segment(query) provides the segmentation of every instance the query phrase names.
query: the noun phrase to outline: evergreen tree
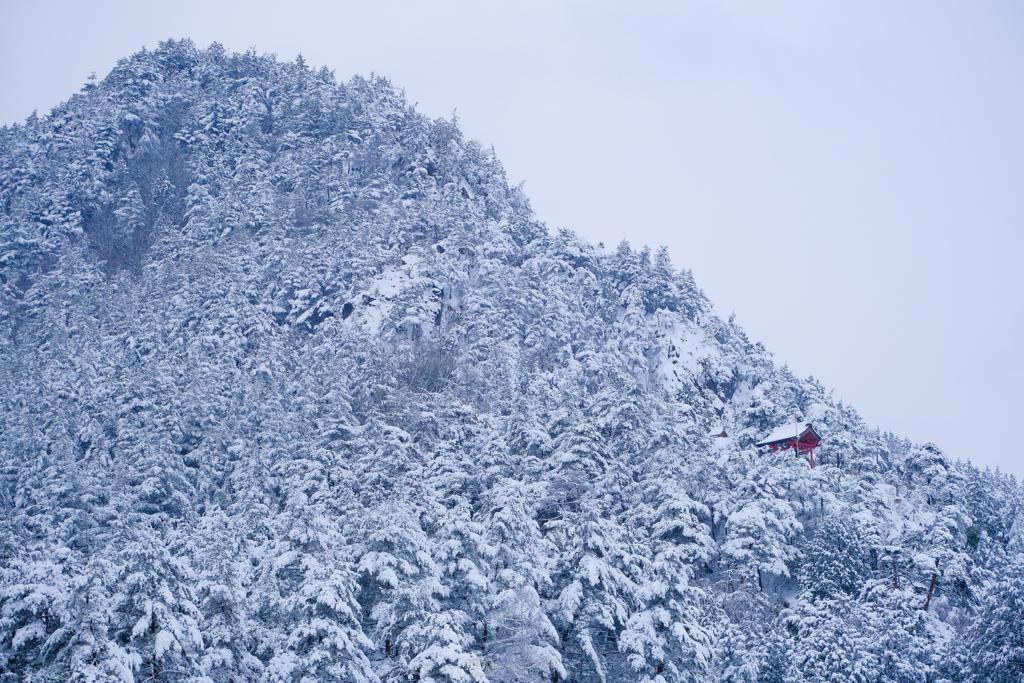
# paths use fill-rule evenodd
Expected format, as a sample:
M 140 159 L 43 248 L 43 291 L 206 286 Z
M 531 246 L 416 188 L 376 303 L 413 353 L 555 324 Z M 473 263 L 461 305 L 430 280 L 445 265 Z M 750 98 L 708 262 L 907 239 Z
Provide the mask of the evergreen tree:
M 964 681 L 991 681 L 997 683 L 1021 680 L 1024 675 L 1024 601 L 1024 556 L 1018 553 L 1006 568 L 1004 576 L 993 585 L 981 603 L 978 616 L 965 635 L 962 647 L 962 656 L 959 660 L 960 675 Z

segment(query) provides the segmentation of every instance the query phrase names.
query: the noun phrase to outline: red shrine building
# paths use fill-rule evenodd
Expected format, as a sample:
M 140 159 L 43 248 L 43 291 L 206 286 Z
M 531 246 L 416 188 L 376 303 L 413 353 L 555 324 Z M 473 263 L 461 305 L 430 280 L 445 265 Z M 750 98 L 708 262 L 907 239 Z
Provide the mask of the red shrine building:
M 764 439 L 756 443 L 755 446 L 768 446 L 774 452 L 795 448 L 798 453 L 809 453 L 811 469 L 814 468 L 813 450 L 819 445 L 821 439 L 808 421 L 779 427 L 774 430 Z

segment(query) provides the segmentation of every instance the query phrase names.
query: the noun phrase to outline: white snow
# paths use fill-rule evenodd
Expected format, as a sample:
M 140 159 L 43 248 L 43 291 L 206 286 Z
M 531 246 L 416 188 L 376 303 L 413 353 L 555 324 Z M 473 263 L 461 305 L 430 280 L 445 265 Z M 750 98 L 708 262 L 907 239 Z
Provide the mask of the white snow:
M 791 438 L 797 437 L 807 429 L 811 427 L 811 422 L 801 422 L 780 426 L 775 429 L 764 439 L 754 445 L 761 446 Z
M 399 300 L 408 305 L 418 299 L 430 308 L 436 309 L 440 304 L 426 300 L 432 296 L 431 291 L 439 286 L 436 282 L 422 274 L 425 265 L 421 256 L 411 253 L 404 256 L 400 265 L 386 267 L 382 273 L 370 281 L 367 286 L 352 297 L 354 309 L 351 320 L 370 334 L 378 334 L 383 324 L 392 314 Z

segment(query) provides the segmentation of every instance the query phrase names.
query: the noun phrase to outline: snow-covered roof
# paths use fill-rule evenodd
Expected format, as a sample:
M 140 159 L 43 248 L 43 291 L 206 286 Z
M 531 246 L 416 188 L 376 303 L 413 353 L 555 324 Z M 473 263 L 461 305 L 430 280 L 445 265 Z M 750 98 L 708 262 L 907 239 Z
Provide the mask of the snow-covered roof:
M 781 426 L 776 428 L 765 438 L 754 445 L 758 446 L 762 446 L 792 438 L 795 438 L 803 434 L 809 429 L 814 432 L 811 422 L 800 422 Z

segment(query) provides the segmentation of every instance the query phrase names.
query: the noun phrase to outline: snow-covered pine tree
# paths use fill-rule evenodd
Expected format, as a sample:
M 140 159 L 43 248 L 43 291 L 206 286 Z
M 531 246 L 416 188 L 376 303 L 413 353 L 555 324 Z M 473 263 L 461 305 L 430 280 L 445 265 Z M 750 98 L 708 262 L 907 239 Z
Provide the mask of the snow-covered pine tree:
M 998 683 L 1020 681 L 1024 674 L 1024 632 L 1021 628 L 1024 611 L 1024 556 L 1018 552 L 1011 560 L 1004 573 L 990 588 L 980 604 L 976 619 L 966 633 L 960 650 L 961 656 L 956 660 L 958 679 L 968 683 L 987 681 Z

